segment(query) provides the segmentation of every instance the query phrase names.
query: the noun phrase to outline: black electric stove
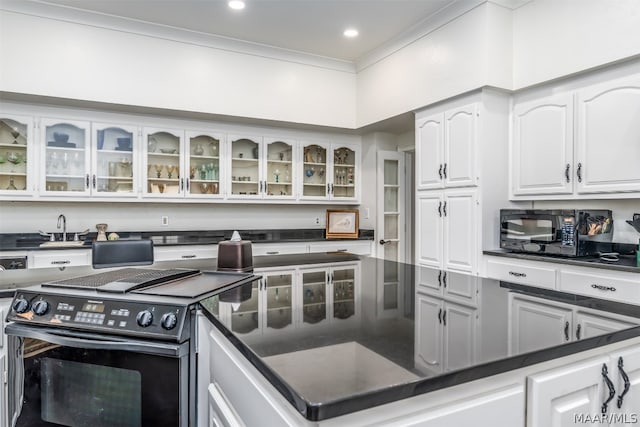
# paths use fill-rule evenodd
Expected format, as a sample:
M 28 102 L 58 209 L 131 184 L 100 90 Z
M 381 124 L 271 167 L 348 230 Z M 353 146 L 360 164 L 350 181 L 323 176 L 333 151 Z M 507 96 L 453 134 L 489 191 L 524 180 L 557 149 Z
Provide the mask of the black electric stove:
M 177 268 L 171 269 L 124 268 L 96 274 L 42 284 L 17 290 L 6 320 L 17 323 L 105 334 L 131 336 L 168 341 L 181 342 L 188 339 L 189 327 L 188 311 L 198 300 L 257 279 L 252 273 L 213 272 L 202 272 L 198 270 Z

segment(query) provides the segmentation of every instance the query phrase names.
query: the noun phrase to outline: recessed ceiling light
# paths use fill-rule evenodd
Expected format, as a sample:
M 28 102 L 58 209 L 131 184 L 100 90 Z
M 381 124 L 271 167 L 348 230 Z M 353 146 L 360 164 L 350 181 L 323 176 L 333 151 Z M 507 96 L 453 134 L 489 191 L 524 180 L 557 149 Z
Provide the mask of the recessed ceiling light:
M 236 10 L 240 10 L 245 8 L 245 2 L 241 0 L 232 0 L 228 2 L 228 6 L 233 9 Z
M 358 36 L 358 30 L 350 28 L 351 29 L 346 29 L 343 34 L 345 37 L 352 38 Z

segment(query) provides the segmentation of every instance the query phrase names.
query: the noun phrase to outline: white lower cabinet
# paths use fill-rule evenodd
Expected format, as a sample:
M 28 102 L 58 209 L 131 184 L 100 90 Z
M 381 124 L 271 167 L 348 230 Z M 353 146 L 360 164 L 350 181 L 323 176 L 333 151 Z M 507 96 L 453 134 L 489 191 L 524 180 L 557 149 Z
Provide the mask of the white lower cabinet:
M 86 266 L 91 265 L 91 250 L 87 249 L 62 249 L 60 250 L 28 251 L 28 264 L 29 269 L 46 268 Z
M 0 377 L 2 380 L 0 383 L 0 426 L 9 425 L 8 418 L 8 385 L 6 380 L 8 373 L 8 353 L 6 336 L 4 332 L 4 320 L 10 306 L 12 299 L 0 299 Z
M 528 378 L 527 391 L 527 427 L 560 427 L 580 425 L 617 426 L 634 424 L 638 422 L 640 403 L 640 347 L 636 346 L 596 357 L 569 365 L 532 375 Z
M 415 358 L 416 367 L 424 372 L 437 373 L 453 370 L 471 365 L 476 360 L 476 346 L 477 328 L 476 309 L 457 304 L 420 293 L 416 293 L 415 330 L 416 337 Z
M 245 425 L 229 403 L 220 387 L 216 382 L 212 382 L 208 387 L 209 405 L 209 427 L 243 427 Z
M 182 246 L 158 246 L 154 247 L 154 262 L 199 259 L 212 259 L 217 257 L 218 250 L 217 245 L 184 245 Z
M 510 354 L 514 355 L 562 344 L 567 342 L 584 339 L 632 327 L 640 324 L 640 319 L 624 316 L 602 311 L 520 294 L 511 293 L 509 296 L 510 300 L 509 342 Z M 547 333 L 543 335 L 535 332 L 546 329 Z

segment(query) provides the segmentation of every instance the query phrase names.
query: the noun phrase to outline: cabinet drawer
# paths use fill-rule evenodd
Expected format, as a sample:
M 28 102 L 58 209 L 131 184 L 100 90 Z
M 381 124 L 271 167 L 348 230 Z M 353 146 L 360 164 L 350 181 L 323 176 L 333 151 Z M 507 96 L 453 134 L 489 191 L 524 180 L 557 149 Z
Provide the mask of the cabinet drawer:
M 640 304 L 640 274 L 628 273 L 629 277 L 614 277 L 594 271 L 583 272 L 571 271 L 561 271 L 559 285 L 559 290 L 588 296 L 634 304 Z
M 346 252 L 359 255 L 371 255 L 371 241 L 328 241 L 326 242 L 311 242 L 309 245 L 309 253 L 330 252 Z
M 28 269 L 63 267 L 80 266 L 91 265 L 91 250 L 86 249 L 78 250 L 66 250 L 52 251 L 45 251 L 29 252 L 28 257 Z
M 487 261 L 487 274 L 488 278 L 514 283 L 552 289 L 555 289 L 556 283 L 556 268 L 538 266 L 523 262 L 511 262 L 491 259 Z
M 307 244 L 301 243 L 260 244 L 255 244 L 255 242 L 252 246 L 252 254 L 255 256 L 271 255 L 294 254 L 301 254 L 308 253 L 308 249 Z
M 165 247 L 154 247 L 154 262 L 180 260 L 203 259 L 211 259 L 217 257 L 217 245 L 205 245 L 203 246 L 183 246 L 177 247 L 173 246 Z

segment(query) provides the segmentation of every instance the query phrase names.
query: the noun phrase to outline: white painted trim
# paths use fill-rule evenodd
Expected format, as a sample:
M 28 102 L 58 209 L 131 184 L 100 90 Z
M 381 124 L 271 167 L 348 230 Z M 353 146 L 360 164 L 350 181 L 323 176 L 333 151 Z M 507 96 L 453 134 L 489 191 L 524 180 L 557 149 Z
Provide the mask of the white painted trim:
M 0 4 L 0 10 L 48 19 L 100 28 L 178 42 L 205 47 L 306 65 L 354 74 L 356 70 L 352 62 L 247 41 L 148 22 L 140 20 L 120 17 L 103 13 L 93 12 L 71 7 L 50 4 L 40 0 L 3 0 Z

